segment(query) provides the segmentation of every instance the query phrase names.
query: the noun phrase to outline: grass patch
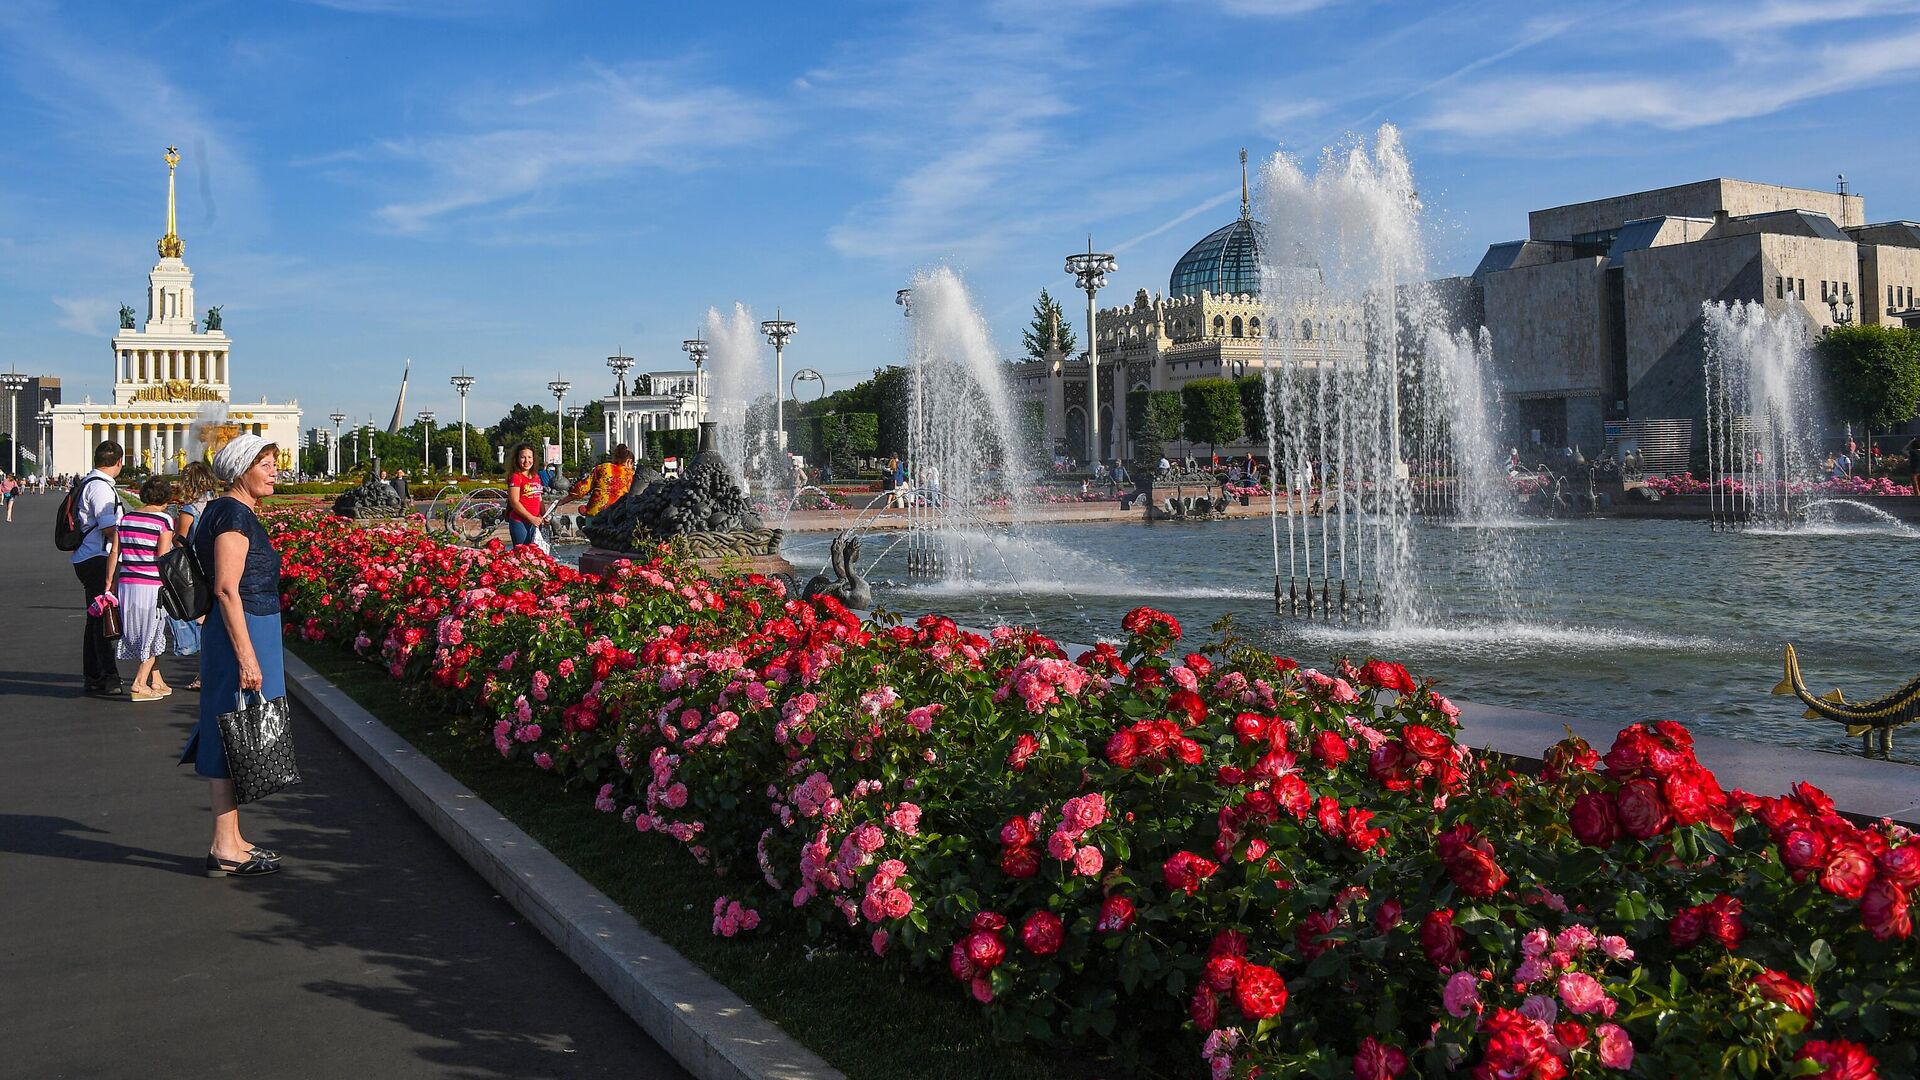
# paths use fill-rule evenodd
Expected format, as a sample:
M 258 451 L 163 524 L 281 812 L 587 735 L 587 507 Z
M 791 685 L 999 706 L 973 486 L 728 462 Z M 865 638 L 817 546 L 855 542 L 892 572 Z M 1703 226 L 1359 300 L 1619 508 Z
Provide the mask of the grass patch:
M 302 645 L 294 653 L 631 914 L 636 920 L 853 1080 L 1053 1080 L 1118 1075 L 1114 1063 L 1064 1048 L 998 1042 L 991 1037 L 983 1012 L 955 985 L 831 942 L 809 942 L 803 927 L 770 911 L 758 932 L 732 940 L 711 933 L 711 904 L 725 884 L 691 861 L 679 845 L 655 836 L 638 834 L 613 816 L 594 811 L 589 793 L 565 790 L 553 776 L 475 748 L 454 733 L 444 715 L 422 710 L 381 670 L 330 647 Z

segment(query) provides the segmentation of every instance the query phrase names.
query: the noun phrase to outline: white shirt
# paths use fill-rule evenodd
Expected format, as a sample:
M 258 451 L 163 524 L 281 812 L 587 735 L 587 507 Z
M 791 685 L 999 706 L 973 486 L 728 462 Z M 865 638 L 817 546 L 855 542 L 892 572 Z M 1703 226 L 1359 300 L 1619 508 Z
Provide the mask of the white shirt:
M 78 517 L 80 524 L 88 530 L 80 546 L 72 555 L 71 562 L 76 564 L 88 559 L 107 556 L 108 542 L 103 532 L 104 528 L 116 526 L 120 516 L 121 505 L 116 492 L 114 479 L 96 469 L 87 474 L 78 502 Z M 94 477 L 100 477 L 105 483 L 91 482 Z

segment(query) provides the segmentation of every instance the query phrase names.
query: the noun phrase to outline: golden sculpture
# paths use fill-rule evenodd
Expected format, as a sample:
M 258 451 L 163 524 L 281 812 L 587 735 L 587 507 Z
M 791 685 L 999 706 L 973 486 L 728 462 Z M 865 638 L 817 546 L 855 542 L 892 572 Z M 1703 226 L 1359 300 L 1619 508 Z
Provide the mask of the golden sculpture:
M 1773 694 L 1793 694 L 1808 706 L 1805 718 L 1826 718 L 1844 724 L 1848 736 L 1864 736 L 1866 749 L 1872 753 L 1877 742 L 1882 753 L 1891 749 L 1892 729 L 1920 719 L 1920 676 L 1891 693 L 1870 701 L 1855 703 L 1849 702 L 1838 688 L 1825 695 L 1815 696 L 1806 688 L 1793 646 L 1788 643 L 1784 652 L 1785 677 L 1773 690 Z
M 179 258 L 183 256 L 184 244 L 178 235 L 176 226 L 175 171 L 180 159 L 177 148 L 168 146 L 165 158 L 169 170 L 166 232 L 158 242 L 159 255 L 163 258 Z
M 188 459 L 185 449 L 178 449 L 173 455 L 176 472 L 183 471 Z
M 218 390 L 196 385 L 185 379 L 170 379 L 163 383 L 143 388 L 133 395 L 132 401 L 176 402 L 181 401 L 220 401 Z
M 149 448 L 143 448 L 141 451 L 141 463 L 142 469 L 150 473 L 153 466 L 153 451 Z

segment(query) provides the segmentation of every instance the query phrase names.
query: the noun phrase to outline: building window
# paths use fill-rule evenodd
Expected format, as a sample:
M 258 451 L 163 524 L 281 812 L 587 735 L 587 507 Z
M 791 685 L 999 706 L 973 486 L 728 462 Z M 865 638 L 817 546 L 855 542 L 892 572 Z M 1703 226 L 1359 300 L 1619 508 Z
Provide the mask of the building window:
M 1216 315 L 1213 320 L 1213 333 L 1216 337 L 1220 336 L 1224 333 L 1225 323 L 1224 317 Z
M 1231 336 L 1235 338 L 1239 338 L 1244 336 L 1244 324 L 1241 317 L 1237 316 L 1232 320 L 1231 329 Z
M 1805 279 L 1797 279 L 1798 284 L 1797 295 L 1803 300 L 1807 297 L 1807 293 Z
M 1306 319 L 1302 319 L 1299 324 L 1300 336 L 1302 340 L 1312 340 L 1313 336 L 1313 327 L 1311 321 Z
M 1898 295 L 1896 286 L 1889 285 L 1887 293 L 1887 307 L 1891 309 L 1897 306 Z

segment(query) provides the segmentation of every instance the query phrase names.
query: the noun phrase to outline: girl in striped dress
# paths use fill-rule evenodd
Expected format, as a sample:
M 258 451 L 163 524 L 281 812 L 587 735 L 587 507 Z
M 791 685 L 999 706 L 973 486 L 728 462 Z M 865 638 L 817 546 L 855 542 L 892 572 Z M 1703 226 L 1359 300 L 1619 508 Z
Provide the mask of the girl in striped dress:
M 118 646 L 118 657 L 140 662 L 131 686 L 131 699 L 136 702 L 156 701 L 172 693 L 157 668 L 157 658 L 167 652 L 168 620 L 158 601 L 160 578 L 155 562 L 171 549 L 175 530 L 167 509 L 173 493 L 173 484 L 166 476 L 149 476 L 140 487 L 141 508 L 122 515 L 109 571 L 109 590 L 116 586 L 122 631 Z

